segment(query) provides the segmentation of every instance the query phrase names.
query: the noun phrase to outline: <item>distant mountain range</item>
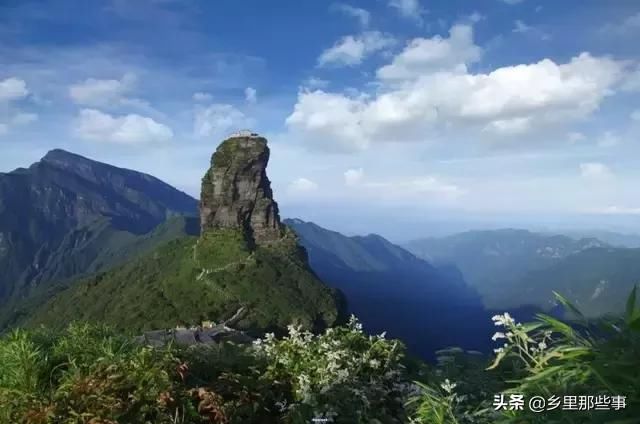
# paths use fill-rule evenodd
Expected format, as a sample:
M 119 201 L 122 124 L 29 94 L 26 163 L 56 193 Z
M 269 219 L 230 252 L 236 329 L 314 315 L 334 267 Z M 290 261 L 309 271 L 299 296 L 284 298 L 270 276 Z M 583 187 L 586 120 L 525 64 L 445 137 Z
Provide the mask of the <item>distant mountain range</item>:
M 506 310 L 527 305 L 547 310 L 555 307 L 553 291 L 559 292 L 582 307 L 585 313 L 592 316 L 618 311 L 635 283 L 640 282 L 640 269 L 633 265 L 633 258 L 639 255 L 635 249 L 615 248 L 595 238 L 575 238 L 564 235 L 552 235 L 512 229 L 485 231 L 472 231 L 441 238 L 426 238 L 407 243 L 405 247 L 417 255 L 436 264 L 455 264 L 461 271 L 466 281 L 481 293 L 485 307 L 491 309 Z
M 472 231 L 445 237 L 416 240 L 400 247 L 375 234 L 350 237 L 295 218 L 281 222 L 265 171 L 269 150 L 255 140 L 226 143 L 213 167 L 204 175 L 205 225 L 200 228 L 198 201 L 149 175 L 104 164 L 61 150 L 53 150 L 32 166 L 0 175 L 0 329 L 20 325 L 60 326 L 77 319 L 101 321 L 122 329 L 136 331 L 191 324 L 210 319 L 225 320 L 232 316 L 241 328 L 279 331 L 292 320 L 313 329 L 339 322 L 345 311 L 356 314 L 370 332 L 385 332 L 406 342 L 411 351 L 425 358 L 432 358 L 435 350 L 451 346 L 487 351 L 493 329 L 489 317 L 494 313 L 508 310 L 527 320 L 535 311 L 555 309 L 552 291 L 561 292 L 592 317 L 620 310 L 632 286 L 640 281 L 640 249 L 617 247 L 632 244 L 633 240 L 609 237 L 606 243 L 596 238 L 536 233 L 523 230 Z
M 564 230 L 556 232 L 578 239 L 583 238 L 596 238 L 614 247 L 640 248 L 640 234 L 635 234 L 631 233 L 629 234 L 612 231 L 600 230 Z
M 387 331 L 391 336 L 404 340 L 412 351 L 424 357 L 432 357 L 435 350 L 452 346 L 459 346 L 469 349 L 486 349 L 492 328 L 489 314 L 483 307 L 477 292 L 466 284 L 459 271 L 453 266 L 435 267 L 400 247 L 377 235 L 348 237 L 336 232 L 325 229 L 313 223 L 295 219 L 283 221 L 296 232 L 303 246 L 307 249 L 311 266 L 321 279 L 331 286 L 340 289 L 345 295 L 349 311 L 360 318 L 368 330 L 375 332 Z

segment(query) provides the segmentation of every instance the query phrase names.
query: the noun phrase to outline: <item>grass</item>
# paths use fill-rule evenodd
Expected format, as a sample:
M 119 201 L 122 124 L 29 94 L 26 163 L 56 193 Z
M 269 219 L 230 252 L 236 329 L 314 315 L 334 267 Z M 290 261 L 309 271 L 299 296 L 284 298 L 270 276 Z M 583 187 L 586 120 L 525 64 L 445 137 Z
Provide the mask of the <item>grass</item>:
M 307 423 L 317 417 L 330 417 L 335 423 L 494 424 L 546 423 L 569 424 L 636 423 L 640 412 L 640 312 L 633 289 L 625 309 L 615 321 L 590 322 L 560 295 L 557 300 L 575 312 L 577 321 L 571 325 L 541 314 L 535 323 L 519 324 L 506 314 L 493 317 L 503 335 L 496 338 L 500 344 L 507 342 L 490 361 L 478 354 L 457 349 L 442 350 L 438 363 L 428 367 L 406 359 L 402 343 L 379 336 L 366 335 L 355 318 L 346 326 L 333 328 L 316 335 L 291 325 L 285 338 L 268 335 L 251 345 L 224 344 L 183 348 L 171 345 L 155 348 L 147 347 L 106 326 L 77 323 L 56 332 L 50 329 L 18 330 L 0 339 L 0 424 L 119 423 L 262 423 Z M 606 411 L 554 410 L 538 413 L 494 408 L 493 397 L 502 393 L 544 397 L 569 395 L 626 396 L 626 408 Z

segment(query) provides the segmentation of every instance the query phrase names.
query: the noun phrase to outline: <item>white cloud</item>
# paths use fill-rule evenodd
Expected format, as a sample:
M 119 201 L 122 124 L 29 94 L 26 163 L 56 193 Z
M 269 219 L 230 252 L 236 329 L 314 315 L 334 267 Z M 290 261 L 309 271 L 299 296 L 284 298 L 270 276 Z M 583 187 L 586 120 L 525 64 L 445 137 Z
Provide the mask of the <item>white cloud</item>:
M 448 39 L 437 36 L 428 39 L 422 38 L 413 39 L 399 55 L 395 56 L 392 63 L 379 69 L 376 75 L 383 80 L 401 80 L 414 79 L 434 71 L 459 68 L 466 69 L 464 65 L 480 60 L 482 49 L 473 43 L 473 28 L 469 25 L 455 25 L 450 30 Z
M 614 133 L 610 131 L 606 131 L 598 138 L 597 143 L 599 147 L 608 148 L 617 146 L 620 142 L 620 138 Z
M 302 87 L 304 88 L 313 90 L 314 89 L 323 89 L 329 86 L 329 81 L 327 80 L 314 77 L 309 77 L 302 83 Z
M 526 133 L 531 127 L 531 119 L 528 117 L 521 117 L 517 118 L 495 120 L 487 124 L 483 129 L 483 131 L 501 135 L 514 135 Z
M 630 117 L 632 120 L 640 122 L 640 109 L 636 110 L 634 110 L 630 115 Z
M 257 91 L 253 88 L 248 86 L 245 90 L 245 100 L 250 104 L 255 104 L 257 101 Z
M 75 122 L 74 132 L 79 137 L 87 140 L 125 144 L 134 144 L 166 142 L 173 137 L 173 133 L 171 129 L 165 125 L 157 122 L 150 118 L 135 114 L 131 114 L 120 116 L 113 116 L 94 109 L 82 109 L 78 117 Z
M 194 126 L 194 132 L 197 137 L 220 137 L 225 136 L 230 132 L 252 126 L 252 120 L 239 110 L 233 106 L 228 104 L 213 104 L 206 107 L 200 108 L 196 111 Z
M 194 101 L 199 102 L 210 102 L 213 98 L 213 97 L 210 93 L 202 92 L 195 92 L 192 97 Z
M 504 3 L 511 5 L 515 5 L 520 3 L 524 0 L 500 0 Z
M 629 73 L 624 79 L 621 84 L 622 90 L 630 92 L 640 92 L 640 65 L 634 71 Z
M 355 36 L 351 35 L 343 37 L 333 46 L 322 53 L 318 60 L 319 66 L 325 66 L 329 65 L 340 66 L 354 66 L 360 64 L 368 55 L 392 46 L 396 42 L 393 38 L 377 31 L 369 31 Z
M 390 0 L 388 4 L 391 7 L 397 10 L 400 15 L 405 18 L 412 19 L 419 23 L 422 23 L 422 15 L 424 11 L 421 6 L 419 0 Z
M 344 177 L 345 185 L 350 186 L 355 186 L 359 184 L 363 180 L 364 176 L 364 172 L 362 168 L 356 169 L 350 169 L 345 172 Z
M 531 27 L 527 25 L 522 21 L 520 20 L 516 20 L 514 29 L 512 31 L 515 33 L 523 33 L 527 32 L 531 30 Z
M 568 139 L 570 143 L 576 143 L 582 141 L 584 141 L 586 138 L 584 134 L 579 132 L 571 132 L 567 134 Z
M 550 35 L 535 27 L 528 25 L 521 20 L 516 20 L 514 24 L 514 28 L 511 32 L 522 34 L 529 34 L 535 37 L 545 41 L 551 39 Z
M 340 94 L 326 93 L 319 90 L 313 92 L 301 92 L 298 96 L 298 101 L 292 114 L 286 119 L 286 123 L 289 128 L 313 136 L 309 141 L 317 141 L 322 144 L 322 149 L 344 151 L 363 149 L 370 143 L 360 120 L 365 105 L 358 100 L 351 99 Z
M 436 38 L 415 40 L 388 65 L 378 69 L 378 89 L 372 94 L 362 93 L 358 95 L 320 91 L 300 91 L 295 108 L 286 121 L 287 127 L 299 137 L 327 150 L 350 151 L 365 149 L 373 142 L 386 141 L 425 141 L 440 131 L 473 134 L 475 139 L 484 137 L 539 133 L 550 130 L 561 129 L 571 122 L 588 116 L 598 108 L 605 97 L 611 94 L 624 73 L 625 64 L 606 57 L 596 57 L 584 52 L 565 63 L 557 63 L 550 59 L 544 59 L 536 63 L 502 67 L 488 73 L 469 73 L 463 63 L 478 60 L 482 51 L 473 43 L 471 27 L 458 25 L 452 28 L 449 39 Z M 517 140 L 530 140 L 520 136 Z
M 361 169 L 356 170 L 350 170 L 345 173 L 345 185 L 355 191 L 350 192 L 355 196 L 361 196 L 370 198 L 376 201 L 382 201 L 386 200 L 415 203 L 419 203 L 425 198 L 431 201 L 443 201 L 448 202 L 457 200 L 466 192 L 458 186 L 441 181 L 440 179 L 433 176 L 422 176 L 414 177 L 392 178 L 384 181 L 374 180 L 370 181 L 366 179 Z
M 14 77 L 10 77 L 0 81 L 0 118 L 4 122 L 0 122 L 0 135 L 6 134 L 14 127 L 27 125 L 37 120 L 39 116 L 35 113 L 22 112 L 20 108 L 16 107 L 11 103 L 25 98 L 31 94 L 24 80 Z
M 300 194 L 312 192 L 318 190 L 318 185 L 314 182 L 306 178 L 298 178 L 290 183 L 287 189 L 288 192 L 292 194 Z
M 581 163 L 579 167 L 580 167 L 581 176 L 588 179 L 595 180 L 607 180 L 613 178 L 613 174 L 611 170 L 605 165 L 601 163 L 595 162 L 588 163 Z
M 622 37 L 634 35 L 640 33 L 640 11 L 632 15 L 624 17 L 621 21 L 613 23 L 606 24 L 600 28 L 600 33 L 605 36 L 620 36 Z
M 466 18 L 472 23 L 477 23 L 482 21 L 486 19 L 486 16 L 482 14 L 477 11 L 475 11 Z
M 17 100 L 25 97 L 30 93 L 24 80 L 13 77 L 0 81 L 0 102 L 7 102 Z
M 120 80 L 110 79 L 107 80 L 90 78 L 80 83 L 69 86 L 69 95 L 74 102 L 81 105 L 92 106 L 102 106 L 119 104 L 126 101 L 125 95 L 131 91 L 136 81 L 136 77 L 132 74 L 125 74 Z
M 349 16 L 356 18 L 359 22 L 362 27 L 368 27 L 370 20 L 370 14 L 367 10 L 346 4 L 340 3 L 336 3 L 331 6 L 331 10 L 335 10 Z

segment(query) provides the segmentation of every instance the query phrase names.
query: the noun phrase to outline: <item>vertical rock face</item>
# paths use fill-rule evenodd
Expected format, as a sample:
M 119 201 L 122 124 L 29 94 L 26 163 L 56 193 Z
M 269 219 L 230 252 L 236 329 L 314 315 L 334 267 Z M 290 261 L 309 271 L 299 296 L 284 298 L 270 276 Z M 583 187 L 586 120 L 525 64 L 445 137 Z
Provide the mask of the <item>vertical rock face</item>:
M 223 228 L 237 228 L 242 230 L 249 241 L 258 244 L 263 244 L 279 239 L 283 233 L 277 204 L 274 200 L 269 180 L 266 174 L 266 168 L 269 158 L 269 149 L 265 138 L 254 135 L 243 135 L 230 137 L 218 147 L 211 160 L 211 167 L 204 176 L 202 183 L 200 207 L 201 229 L 203 233 L 209 230 Z

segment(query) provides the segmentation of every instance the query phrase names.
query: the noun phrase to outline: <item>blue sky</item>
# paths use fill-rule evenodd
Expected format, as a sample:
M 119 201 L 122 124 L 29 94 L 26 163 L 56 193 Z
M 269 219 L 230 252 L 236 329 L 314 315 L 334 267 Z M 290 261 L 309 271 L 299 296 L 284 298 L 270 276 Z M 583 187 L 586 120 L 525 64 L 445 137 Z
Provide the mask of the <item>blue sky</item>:
M 269 172 L 283 215 L 311 220 L 346 233 L 377 232 L 397 240 L 430 234 L 449 228 L 520 226 L 536 228 L 593 227 L 640 231 L 640 171 L 638 167 L 640 124 L 640 4 L 636 1 L 563 1 L 519 0 L 445 1 L 408 0 L 332 1 L 153 0 L 53 1 L 4 0 L 0 5 L 0 165 L 2 172 L 30 164 L 56 146 L 109 163 L 150 173 L 197 197 L 202 174 L 216 145 L 230 132 L 247 127 L 266 135 L 273 151 Z

